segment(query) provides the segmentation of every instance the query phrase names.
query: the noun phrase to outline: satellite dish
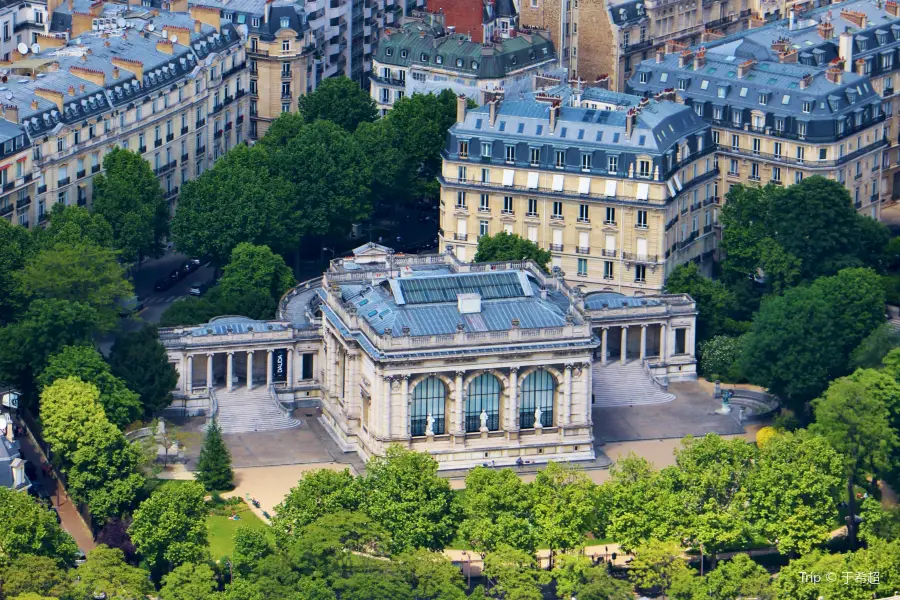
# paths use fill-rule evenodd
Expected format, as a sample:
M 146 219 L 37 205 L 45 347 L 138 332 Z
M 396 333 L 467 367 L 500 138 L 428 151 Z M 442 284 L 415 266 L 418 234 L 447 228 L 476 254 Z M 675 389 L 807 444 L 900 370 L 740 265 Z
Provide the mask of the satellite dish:
M 124 18 L 120 17 L 117 20 L 117 24 L 119 28 L 123 28 L 126 26 L 126 22 Z
M 155 26 L 151 23 L 152 24 L 147 25 L 147 30 L 151 32 L 152 32 L 155 30 Z
M 27 54 L 29 50 L 28 46 L 24 43 L 19 43 L 17 47 L 18 52 L 22 54 Z
M 174 45 L 177 41 L 177 37 L 176 35 L 172 35 L 170 39 L 170 40 Z
M 31 47 L 31 51 L 36 54 L 40 52 L 41 49 L 39 44 L 38 43 L 34 43 Z
M 12 92 L 6 92 L 6 94 L 5 96 L 7 100 L 11 100 L 13 99 L 13 95 Z

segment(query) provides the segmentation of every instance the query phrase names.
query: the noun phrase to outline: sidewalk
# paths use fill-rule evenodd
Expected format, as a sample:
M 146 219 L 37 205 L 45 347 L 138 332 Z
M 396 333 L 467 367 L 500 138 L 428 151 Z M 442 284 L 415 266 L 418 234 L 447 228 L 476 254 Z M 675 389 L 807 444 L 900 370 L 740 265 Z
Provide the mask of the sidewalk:
M 57 510 L 62 522 L 62 526 L 74 539 L 80 549 L 86 554 L 95 547 L 92 533 L 81 517 L 74 503 L 70 500 L 63 487 L 54 477 L 45 477 L 42 467 L 46 462 L 40 452 L 35 446 L 29 436 L 22 436 L 16 439 L 20 444 L 22 457 L 34 465 L 37 471 L 37 479 L 51 494 L 52 504 Z

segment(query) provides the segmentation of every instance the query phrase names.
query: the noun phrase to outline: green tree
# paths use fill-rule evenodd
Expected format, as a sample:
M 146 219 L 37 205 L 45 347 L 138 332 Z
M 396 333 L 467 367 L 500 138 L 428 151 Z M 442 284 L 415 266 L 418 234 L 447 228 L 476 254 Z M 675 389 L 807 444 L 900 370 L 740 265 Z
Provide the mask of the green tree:
M 868 497 L 861 503 L 859 513 L 861 518 L 861 522 L 858 533 L 861 540 L 870 543 L 877 538 L 890 542 L 900 539 L 900 506 L 883 507 L 879 500 L 873 497 Z
M 355 82 L 344 76 L 325 79 L 312 93 L 301 96 L 298 101 L 298 111 L 308 124 L 320 119 L 330 121 L 341 127 L 349 132 L 353 132 L 360 123 L 375 121 L 378 115 L 375 103 L 367 91 L 362 88 Z
M 666 293 L 673 294 L 689 294 L 697 304 L 697 340 L 702 342 L 716 336 L 735 332 L 731 322 L 736 303 L 734 295 L 722 282 L 713 280 L 703 275 L 696 263 L 691 262 L 686 264 L 679 265 L 671 272 L 666 280 Z
M 0 568 L 0 597 L 9 598 L 29 593 L 45 596 L 64 597 L 68 595 L 70 588 L 70 582 L 66 571 L 61 568 L 56 557 L 30 555 L 24 554 L 11 561 L 7 566 Z
M 642 589 L 660 589 L 664 594 L 668 592 L 673 583 L 684 575 L 689 568 L 682 557 L 680 548 L 676 542 L 666 542 L 651 540 L 644 545 L 634 550 L 634 559 L 630 566 L 629 577 L 636 586 Z
M 767 571 L 745 554 L 737 554 L 731 559 L 722 563 L 715 569 L 706 575 L 695 594 L 696 598 L 709 598 L 713 600 L 733 600 L 737 598 L 755 598 L 759 600 L 774 600 L 776 596 L 771 584 L 771 578 Z
M 373 206 L 382 209 L 393 210 L 400 199 L 406 199 L 409 191 L 405 186 L 408 175 L 405 168 L 406 158 L 401 151 L 396 129 L 390 119 L 383 118 L 373 122 L 364 122 L 359 124 L 354 133 L 354 137 L 357 141 L 371 168 L 372 176 L 370 187 Z
M 490 262 L 532 260 L 545 269 L 550 261 L 551 256 L 549 251 L 541 249 L 537 244 L 518 235 L 505 232 L 500 232 L 492 236 L 483 236 L 479 238 L 477 252 L 474 258 L 474 262 Z
M 92 244 L 84 244 L 73 246 L 58 246 L 43 250 L 27 260 L 24 267 L 14 275 L 21 294 L 31 300 L 51 299 L 82 303 L 92 307 L 98 315 L 97 326 L 102 331 L 109 331 L 118 320 L 118 300 L 133 295 L 133 288 L 125 278 L 123 268 L 119 263 L 115 252 Z
M 66 345 L 81 345 L 89 343 L 93 334 L 97 329 L 99 316 L 93 307 L 81 303 L 55 299 L 49 300 L 32 300 L 21 319 L 0 329 L 0 379 L 18 388 L 25 396 L 25 401 L 34 390 L 34 377 L 44 368 L 50 356 L 57 353 Z
M 207 491 L 232 489 L 234 476 L 230 453 L 224 442 L 217 420 L 214 419 L 207 429 L 197 466 L 196 480 L 202 484 Z
M 167 352 L 159 340 L 158 332 L 155 326 L 148 325 L 140 330 L 119 336 L 110 351 L 109 362 L 112 373 L 126 382 L 128 388 L 139 394 L 145 416 L 149 416 L 170 405 L 172 401 L 172 391 L 178 383 L 178 374 L 174 366 L 169 363 Z
M 855 486 L 865 479 L 867 473 L 885 473 L 889 467 L 891 454 L 898 446 L 897 434 L 891 426 L 891 417 L 888 407 L 876 396 L 868 392 L 864 384 L 847 378 L 841 378 L 831 383 L 822 397 L 813 402 L 816 420 L 810 427 L 811 431 L 824 437 L 843 458 L 844 475 L 847 486 L 848 518 L 848 530 L 851 546 L 856 544 L 856 509 Z
M 233 569 L 240 576 L 247 576 L 262 559 L 272 554 L 273 549 L 268 536 L 267 531 L 241 524 L 236 530 L 234 536 Z
M 814 292 L 820 294 L 830 308 L 837 330 L 841 335 L 831 343 L 838 343 L 844 356 L 849 357 L 850 353 L 873 331 L 885 321 L 884 310 L 885 301 L 884 290 L 874 269 L 842 269 L 836 275 L 815 280 L 811 286 Z
M 828 381 L 841 374 L 845 367 L 847 356 L 841 352 L 841 334 L 836 328 L 831 307 L 818 291 L 806 286 L 789 289 L 784 295 L 765 298 L 749 332 L 745 334 L 739 367 L 750 382 L 767 388 L 776 395 L 784 399 L 796 410 L 802 410 L 805 404 L 823 391 Z
M 802 430 L 796 434 L 786 432 L 773 437 L 760 447 L 758 457 L 747 483 L 750 496 L 750 518 L 756 528 L 767 538 L 776 544 L 782 554 L 806 554 L 829 539 L 837 511 L 836 500 L 840 493 L 843 477 L 843 460 L 822 437 L 811 435 Z
M 853 369 L 861 368 L 866 369 L 879 368 L 886 355 L 895 348 L 900 347 L 900 333 L 888 323 L 883 323 L 874 329 L 852 352 L 850 356 L 849 367 Z
M 340 511 L 327 514 L 304 527 L 293 536 L 287 549 L 294 568 L 305 575 L 326 575 L 332 584 L 338 579 L 350 573 L 360 565 L 356 561 L 362 553 L 374 557 L 384 556 L 390 544 L 390 534 L 372 518 L 364 513 Z
M 862 600 L 872 598 L 872 588 L 866 584 L 864 590 L 851 579 L 845 582 L 843 578 L 843 573 L 855 572 L 851 566 L 852 554 L 825 554 L 817 550 L 793 560 L 781 569 L 774 583 L 778 598 L 789 598 L 793 600 L 817 600 L 822 597 L 831 600 Z
M 95 522 L 101 525 L 109 518 L 121 515 L 132 508 L 144 485 L 145 479 L 140 471 L 141 461 L 141 451 L 129 442 L 115 425 L 103 419 L 90 422 L 79 433 L 78 448 L 69 458 L 71 465 L 67 470 L 67 480 L 69 493 L 74 500 L 87 503 Z
M 354 136 L 330 121 L 316 121 L 300 127 L 280 145 L 270 142 L 267 134 L 258 145 L 267 152 L 274 173 L 293 184 L 293 195 L 289 203 L 298 214 L 297 223 L 303 225 L 303 233 L 320 235 L 331 232 L 343 232 L 350 225 L 368 217 L 371 210 L 369 184 L 372 178 L 371 166 L 366 161 L 362 148 Z M 240 241 L 254 242 L 253 238 L 246 237 Z M 268 244 L 277 249 L 276 245 Z
M 33 555 L 53 558 L 59 565 L 67 565 L 73 562 L 78 549 L 72 537 L 58 525 L 54 514 L 28 495 L 0 486 L 0 567 L 6 567 L 13 561 L 24 555 Z
M 740 369 L 740 358 L 744 338 L 723 335 L 719 335 L 702 342 L 699 347 L 700 363 L 700 373 L 709 380 L 716 380 L 720 379 L 727 382 L 739 382 L 745 379 Z
M 397 556 L 394 562 L 397 572 L 412 589 L 414 598 L 418 600 L 465 600 L 466 596 L 464 582 L 461 571 L 445 556 L 441 553 L 422 549 L 417 549 Z
M 204 502 L 205 489 L 197 482 L 185 482 L 175 486 L 164 486 L 152 493 L 134 513 L 134 519 L 129 529 L 129 533 L 136 548 L 156 574 L 162 574 L 183 563 L 200 561 L 208 556 L 206 516 L 208 512 Z
M 585 535 L 596 527 L 598 497 L 596 487 L 582 470 L 570 465 L 550 462 L 544 469 L 539 471 L 530 489 L 535 523 L 539 542 L 551 549 L 551 560 L 556 551 L 583 547 Z
M 100 597 L 119 600 L 142 600 L 154 590 L 145 570 L 128 565 L 121 550 L 109 548 L 101 545 L 88 553 L 86 561 L 75 570 L 75 597 L 81 600 L 89 600 Z
M 57 379 L 42 391 L 40 403 L 40 414 L 43 437 L 63 466 L 68 468 L 72 463 L 72 458 L 79 447 L 82 433 L 90 423 L 107 421 L 103 408 L 99 401 L 100 393 L 96 386 L 90 383 L 86 383 L 75 377 L 68 377 L 63 379 Z
M 361 501 L 361 487 L 348 469 L 337 471 L 329 469 L 317 469 L 305 473 L 285 498 L 276 508 L 272 526 L 279 540 L 286 540 L 303 528 L 326 514 L 342 511 L 354 511 L 359 508 Z
M 160 600 L 209 600 L 213 598 L 218 586 L 217 576 L 208 564 L 186 563 L 177 567 L 171 572 L 164 576 L 162 582 L 163 584 L 159 594 Z
M 114 247 L 121 251 L 123 259 L 130 262 L 138 261 L 143 257 L 158 257 L 162 255 L 163 241 L 168 232 L 169 211 L 158 179 L 148 163 L 138 153 L 116 147 L 104 156 L 103 162 L 104 172 L 93 176 L 93 209 L 111 225 L 114 233 Z
M 0 326 L 12 321 L 24 306 L 24 300 L 18 292 L 15 282 L 14 274 L 24 267 L 25 262 L 32 252 L 33 238 L 25 227 L 14 225 L 6 219 L 0 219 L 0 288 L 6 292 L 0 295 Z
M 507 600 L 541 600 L 543 596 L 541 586 L 549 583 L 551 578 L 549 572 L 539 569 L 535 558 L 533 554 L 502 545 L 490 553 L 485 555 L 483 572 L 485 576 L 495 583 L 491 591 L 493 596 L 503 598 Z
M 177 248 L 185 254 L 210 258 L 218 267 L 226 264 L 234 248 L 240 243 L 266 244 L 280 252 L 293 249 L 307 229 L 307 219 L 296 204 L 294 186 L 273 170 L 268 154 L 260 144 L 252 148 L 242 145 L 236 146 L 199 177 L 183 184 L 179 197 L 178 210 L 170 223 Z
M 439 551 L 454 536 L 458 522 L 458 509 L 448 482 L 437 475 L 437 463 L 430 455 L 406 450 L 396 446 L 389 446 L 384 457 L 375 457 L 367 465 L 367 474 L 363 482 L 363 510 L 390 532 L 394 550 L 400 552 L 410 548 L 421 547 Z
M 111 226 L 104 217 L 83 207 L 59 203 L 55 203 L 52 208 L 47 226 L 35 230 L 32 234 L 35 240 L 37 249 L 48 249 L 58 246 L 76 246 L 84 244 L 91 244 L 104 248 L 112 248 L 114 236 Z
M 527 552 L 535 551 L 537 540 L 537 529 L 534 523 L 532 511 L 533 498 L 527 486 L 512 469 L 495 470 L 477 466 L 466 475 L 466 491 L 462 498 L 463 519 L 458 532 L 476 551 L 483 553 L 494 551 L 501 543 Z
M 282 257 L 275 254 L 266 246 L 257 246 L 247 243 L 241 243 L 232 251 L 230 260 L 218 285 L 220 301 L 226 304 L 231 298 L 240 299 L 256 293 L 271 300 L 273 317 L 275 304 L 287 290 L 294 286 L 296 282 L 289 267 L 285 263 Z
M 411 588 L 399 575 L 390 570 L 386 566 L 378 564 L 374 561 L 358 561 L 371 563 L 368 569 L 362 570 L 355 570 L 346 577 L 336 582 L 336 588 L 339 592 L 341 600 L 414 600 L 414 596 Z
M 585 597 L 603 600 L 630 600 L 634 597 L 631 588 L 627 584 L 612 577 L 605 566 L 595 566 L 588 557 L 580 554 L 567 554 L 559 556 L 552 571 L 552 576 L 556 583 L 557 596 L 562 600 L 569 600 L 573 597 L 581 598 Z
M 109 365 L 98 351 L 90 346 L 66 346 L 59 353 L 52 356 L 47 366 L 38 376 L 38 383 L 41 388 L 45 388 L 55 380 L 73 376 L 85 382 L 94 384 L 100 392 L 99 400 L 108 419 L 119 428 L 123 428 L 140 417 L 143 411 L 138 394 L 128 389 L 124 381 L 112 374 Z

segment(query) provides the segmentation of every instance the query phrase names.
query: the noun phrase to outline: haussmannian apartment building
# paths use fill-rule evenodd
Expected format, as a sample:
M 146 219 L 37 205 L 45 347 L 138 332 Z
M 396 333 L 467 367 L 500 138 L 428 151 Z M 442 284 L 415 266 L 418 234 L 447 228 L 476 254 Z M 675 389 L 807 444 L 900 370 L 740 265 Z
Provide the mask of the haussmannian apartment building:
M 845 184 L 858 211 L 877 219 L 883 202 L 895 196 L 893 181 L 897 170 L 894 82 L 897 52 L 900 47 L 900 22 L 895 4 L 879 9 L 869 2 L 850 2 L 808 12 L 800 18 L 779 22 L 726 38 L 715 43 L 643 61 L 629 82 L 629 89 L 636 94 L 650 95 L 672 89 L 677 101 L 711 124 L 719 160 L 723 193 L 736 183 L 791 185 L 810 175 L 822 175 Z
M 139 152 L 151 165 L 173 210 L 180 185 L 199 174 L 232 147 L 246 140 L 248 113 L 246 55 L 240 35 L 230 23 L 217 29 L 190 18 L 186 13 L 158 13 L 143 18 L 124 12 L 125 5 L 85 4 L 83 14 L 78 4 L 68 5 L 72 29 L 81 32 L 72 40 L 41 33 L 36 46 L 24 56 L 16 50 L 10 61 L 1 64 L 0 109 L 0 216 L 27 227 L 45 222 L 54 203 L 91 205 L 92 177 L 103 169 L 103 156 L 116 146 Z
M 441 219 L 439 235 L 441 251 L 451 249 L 460 261 L 472 261 L 480 237 L 504 232 L 513 233 L 537 243 L 552 253 L 552 269 L 560 268 L 567 282 L 586 291 L 603 291 L 637 295 L 659 293 L 669 270 L 676 264 L 690 260 L 711 262 L 715 245 L 720 187 L 711 126 L 688 107 L 667 101 L 650 100 L 596 88 L 578 90 L 562 85 L 516 99 L 496 100 L 476 109 L 466 111 L 464 98 L 459 99 L 457 122 L 449 131 L 441 178 Z M 686 230 L 684 238 L 675 234 Z

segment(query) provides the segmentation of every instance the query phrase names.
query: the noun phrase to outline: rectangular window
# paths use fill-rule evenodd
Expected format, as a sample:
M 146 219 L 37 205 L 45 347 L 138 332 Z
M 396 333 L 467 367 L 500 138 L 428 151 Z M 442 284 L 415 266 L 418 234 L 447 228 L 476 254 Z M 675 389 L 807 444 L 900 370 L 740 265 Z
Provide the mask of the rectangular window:
M 516 156 L 516 147 L 513 145 L 506 145 L 506 163 L 511 164 L 515 162 Z
M 781 180 L 781 168 L 779 167 L 773 167 L 772 170 L 772 180 L 775 182 L 780 182 Z
M 557 150 L 555 152 L 555 164 L 556 168 L 565 168 L 565 151 Z
M 650 177 L 650 168 L 651 162 L 646 160 L 639 160 L 639 177 Z
M 582 276 L 587 276 L 587 259 L 581 258 L 577 258 L 577 275 Z
M 485 211 L 489 212 L 490 209 L 489 194 L 480 194 L 480 200 L 479 211 Z
M 610 261 L 604 261 L 604 278 L 609 280 L 614 279 L 614 263 Z
M 490 169 L 485 168 L 481 168 L 481 182 L 484 183 L 490 183 L 491 179 L 490 173 Z
M 468 158 L 468 141 L 459 141 L 459 158 Z
M 481 156 L 485 158 L 490 158 L 492 155 L 492 151 L 491 153 L 492 148 L 491 144 L 487 142 L 482 142 L 481 147 Z
M 504 196 L 503 213 L 505 214 L 513 214 L 513 198 L 510 196 Z
M 479 223 L 479 236 L 489 236 L 489 228 L 490 222 L 486 220 L 481 220 Z
M 618 170 L 618 156 L 608 156 L 608 172 L 612 173 L 616 173 Z
M 528 201 L 528 209 L 527 216 L 531 216 L 533 217 L 538 216 L 537 203 L 537 199 L 529 198 Z
M 616 213 L 614 207 L 606 207 L 606 216 L 604 224 L 611 225 L 616 225 Z
M 774 142 L 773 147 L 773 152 L 776 157 L 781 157 L 782 153 L 782 143 L 780 142 Z
M 530 162 L 531 166 L 540 166 L 540 148 L 530 148 Z
M 648 218 L 647 211 L 638 209 L 637 214 L 636 227 L 646 229 L 648 226 Z
M 466 191 L 457 191 L 457 197 L 456 208 L 466 208 Z
M 647 281 L 645 275 L 646 269 L 645 265 L 635 265 L 635 283 L 643 283 Z
M 465 166 L 458 166 L 458 179 L 461 181 L 465 181 L 467 178 L 467 170 Z
M 590 171 L 592 167 L 592 155 L 589 153 L 582 153 L 582 171 Z
M 559 219 L 563 219 L 563 203 L 560 201 L 554 201 L 552 207 L 552 218 Z

